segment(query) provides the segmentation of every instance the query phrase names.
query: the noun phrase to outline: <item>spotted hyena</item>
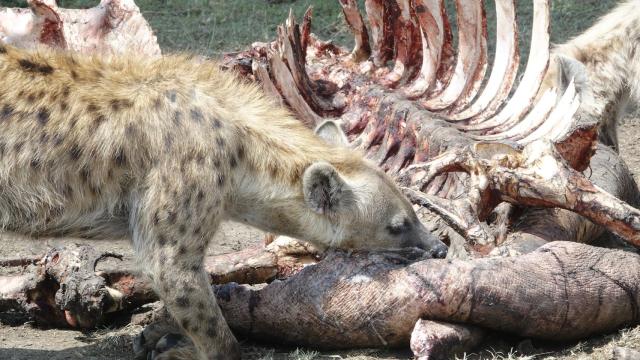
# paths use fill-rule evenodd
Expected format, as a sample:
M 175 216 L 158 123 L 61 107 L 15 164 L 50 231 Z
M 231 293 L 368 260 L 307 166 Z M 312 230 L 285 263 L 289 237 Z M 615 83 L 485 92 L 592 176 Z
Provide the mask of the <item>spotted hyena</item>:
M 0 219 L 2 229 L 35 235 L 74 235 L 90 237 L 131 237 L 139 265 L 175 319 L 196 346 L 199 359 L 239 358 L 239 348 L 216 303 L 202 265 L 204 253 L 220 222 L 229 218 L 268 231 L 305 239 L 321 248 L 394 248 L 420 245 L 442 258 L 447 248 L 428 233 L 417 218 L 411 206 L 387 175 L 346 147 L 325 140 L 344 141 L 344 137 L 335 123 L 327 122 L 318 129 L 324 140 L 315 135 L 287 112 L 266 99 L 255 86 L 241 82 L 228 73 L 219 71 L 217 64 L 185 56 L 167 56 L 157 60 L 131 54 L 108 60 L 41 49 L 28 52 L 4 45 L 0 47 Z
M 551 63 L 539 94 L 553 87 L 564 87 L 571 77 L 567 76 L 584 73 L 575 80 L 582 97 L 578 116 L 600 121 L 599 141 L 618 151 L 618 143 L 617 126 L 625 115 L 630 102 L 637 106 L 640 99 L 640 0 L 631 0 L 620 4 L 583 33 L 564 44 L 556 46 L 553 50 Z

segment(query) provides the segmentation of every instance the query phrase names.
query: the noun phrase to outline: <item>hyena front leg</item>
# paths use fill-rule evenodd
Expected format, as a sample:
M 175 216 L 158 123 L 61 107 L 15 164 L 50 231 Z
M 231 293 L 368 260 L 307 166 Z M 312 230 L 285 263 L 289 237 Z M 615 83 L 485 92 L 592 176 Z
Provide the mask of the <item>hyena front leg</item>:
M 221 207 L 219 199 L 205 199 L 204 191 L 197 183 L 183 184 L 179 180 L 178 183 L 167 184 L 159 189 L 151 187 L 136 209 L 131 213 L 134 246 L 143 270 L 150 279 L 157 293 L 176 322 L 194 343 L 196 349 L 172 349 L 160 355 L 157 359 L 240 359 L 240 348 L 224 319 L 215 298 L 202 264 L 207 245 L 219 223 Z

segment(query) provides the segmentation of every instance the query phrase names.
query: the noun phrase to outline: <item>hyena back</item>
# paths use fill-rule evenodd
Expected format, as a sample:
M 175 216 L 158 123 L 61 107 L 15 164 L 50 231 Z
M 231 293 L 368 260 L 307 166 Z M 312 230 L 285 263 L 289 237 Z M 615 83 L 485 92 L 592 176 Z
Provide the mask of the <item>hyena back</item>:
M 420 245 L 442 258 L 447 248 L 424 229 L 409 203 L 385 174 L 344 146 L 327 144 L 283 109 L 266 100 L 254 85 L 243 83 L 230 74 L 218 70 L 217 64 L 184 56 L 167 56 L 160 59 L 144 59 L 131 54 L 108 60 L 41 49 L 29 52 L 2 45 L 0 51 L 0 223 L 3 229 L 35 235 L 75 235 L 91 237 L 131 237 L 139 264 L 170 312 L 195 345 L 193 358 L 239 358 L 239 347 L 220 313 L 202 266 L 204 253 L 220 222 L 231 218 L 268 231 L 305 239 L 322 248 L 392 248 Z M 337 125 L 329 122 L 320 128 L 325 139 L 345 140 Z
M 617 126 L 625 115 L 630 101 L 637 106 L 640 99 L 640 0 L 630 0 L 619 5 L 583 33 L 564 44 L 558 45 L 553 49 L 551 63 L 539 94 L 552 87 L 563 87 L 570 78 L 566 77 L 581 72 L 585 74 L 576 84 L 581 94 L 581 105 L 577 115 L 600 121 L 599 141 L 618 151 Z M 578 69 L 570 63 L 577 61 L 584 69 Z

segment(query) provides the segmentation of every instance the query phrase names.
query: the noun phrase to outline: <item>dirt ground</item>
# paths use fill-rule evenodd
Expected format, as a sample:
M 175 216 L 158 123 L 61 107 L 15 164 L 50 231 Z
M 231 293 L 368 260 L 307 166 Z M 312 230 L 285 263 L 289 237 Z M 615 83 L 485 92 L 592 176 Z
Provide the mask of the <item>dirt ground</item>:
M 131 352 L 131 340 L 142 328 L 132 326 L 107 328 L 88 333 L 70 330 L 43 330 L 35 328 L 30 324 L 11 325 L 7 316 L 0 313 L 0 359 L 9 360 L 60 360 L 67 359 L 124 360 L 133 359 Z M 632 329 L 626 329 L 614 334 L 596 337 L 579 343 L 559 344 L 538 343 L 527 339 L 515 339 L 502 334 L 496 334 L 476 354 L 468 354 L 460 358 L 515 359 L 609 359 L 613 346 L 624 346 L 640 349 L 640 326 Z M 302 360 L 319 359 L 408 359 L 411 355 L 408 349 L 397 351 L 361 350 L 345 353 L 320 353 L 310 350 L 267 347 L 244 342 L 243 346 L 245 359 L 298 359 Z M 89 243 L 96 247 L 125 254 L 131 257 L 131 248 L 128 241 L 91 241 L 75 239 L 71 240 L 67 239 L 34 240 L 10 234 L 1 234 L 0 258 L 16 257 L 18 255 L 39 255 L 52 245 L 62 244 L 66 242 Z M 235 251 L 245 246 L 260 242 L 263 236 L 261 232 L 231 223 L 223 226 L 212 246 L 208 251 L 211 255 Z M 621 143 L 620 152 L 638 181 L 640 181 L 640 146 L 636 143 L 640 137 L 640 118 L 628 118 L 620 129 Z

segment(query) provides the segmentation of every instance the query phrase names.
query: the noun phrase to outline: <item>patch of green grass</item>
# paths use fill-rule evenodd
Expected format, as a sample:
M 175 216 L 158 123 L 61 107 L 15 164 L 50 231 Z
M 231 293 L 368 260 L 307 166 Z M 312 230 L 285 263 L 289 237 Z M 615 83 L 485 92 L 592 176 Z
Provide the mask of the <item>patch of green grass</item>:
M 352 40 L 344 24 L 340 7 L 337 1 L 325 0 L 285 1 L 270 3 L 264 0 L 137 0 L 136 2 L 153 28 L 163 51 L 191 51 L 209 55 L 218 55 L 224 52 L 244 49 L 254 41 L 269 41 L 275 37 L 277 26 L 285 21 L 290 8 L 300 20 L 307 8 L 311 6 L 314 10 L 313 31 L 324 39 L 333 39 L 341 44 Z M 85 8 L 95 6 L 99 1 L 79 0 L 58 0 L 59 6 L 70 8 Z M 26 6 L 26 0 L 2 0 L 2 6 Z
M 212 56 L 218 55 L 224 52 L 244 49 L 254 41 L 268 41 L 275 37 L 277 26 L 285 21 L 290 7 L 299 20 L 309 6 L 314 7 L 312 29 L 320 38 L 329 39 L 346 46 L 351 46 L 352 40 L 342 18 L 341 9 L 337 0 L 301 0 L 269 2 L 264 0 L 137 0 L 136 2 L 153 28 L 164 51 L 191 51 Z M 619 1 L 615 0 L 552 0 L 552 42 L 560 43 L 578 34 L 596 21 L 598 17 L 610 10 Z M 525 62 L 529 51 L 529 40 L 531 36 L 532 0 L 517 0 L 521 47 L 523 52 L 522 61 Z M 58 0 L 60 6 L 84 8 L 97 5 L 98 0 Z M 495 30 L 495 6 L 492 0 L 485 1 L 487 9 L 489 33 L 493 34 Z M 26 6 L 26 0 L 2 0 L 2 6 Z M 451 16 L 455 16 L 453 0 L 446 0 Z M 494 38 L 490 34 L 489 47 L 493 49 Z M 359 0 L 362 9 L 365 0 Z

